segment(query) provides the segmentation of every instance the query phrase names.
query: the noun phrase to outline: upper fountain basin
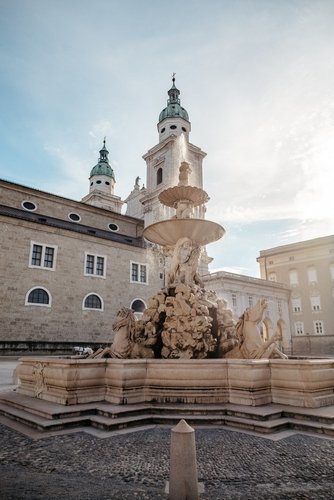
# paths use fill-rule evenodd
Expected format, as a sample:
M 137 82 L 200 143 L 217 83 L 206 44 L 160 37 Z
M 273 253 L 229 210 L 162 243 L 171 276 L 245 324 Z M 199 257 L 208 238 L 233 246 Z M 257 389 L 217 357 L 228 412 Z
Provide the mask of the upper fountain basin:
M 171 207 L 175 207 L 175 206 L 179 200 L 186 200 L 192 203 L 192 206 L 195 207 L 208 202 L 209 198 L 208 194 L 202 189 L 194 186 L 185 185 L 187 186 L 175 186 L 167 189 L 163 191 L 159 194 L 159 201 L 164 205 Z

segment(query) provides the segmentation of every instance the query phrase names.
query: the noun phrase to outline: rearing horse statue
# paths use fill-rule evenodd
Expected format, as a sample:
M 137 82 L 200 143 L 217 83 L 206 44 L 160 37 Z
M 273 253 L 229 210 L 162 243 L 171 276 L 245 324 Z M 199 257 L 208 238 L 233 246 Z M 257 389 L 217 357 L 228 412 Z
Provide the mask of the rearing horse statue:
M 258 359 L 264 359 L 278 357 L 285 359 L 288 357 L 280 351 L 275 342 L 282 339 L 278 331 L 270 339 L 263 341 L 257 324 L 263 319 L 264 312 L 267 307 L 266 299 L 261 299 L 253 307 L 246 310 L 239 319 L 236 326 L 236 334 L 240 344 L 225 354 L 225 358 Z

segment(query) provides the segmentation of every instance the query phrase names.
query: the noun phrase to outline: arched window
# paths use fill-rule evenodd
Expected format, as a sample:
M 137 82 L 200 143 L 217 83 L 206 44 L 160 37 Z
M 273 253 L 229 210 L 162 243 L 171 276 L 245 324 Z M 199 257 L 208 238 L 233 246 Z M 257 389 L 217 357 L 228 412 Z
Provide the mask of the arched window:
M 163 171 L 161 167 L 157 170 L 157 185 L 161 184 L 163 179 Z
M 131 304 L 130 308 L 133 310 L 136 320 L 140 320 L 142 318 L 144 310 L 145 310 L 146 306 L 146 304 L 140 299 L 134 299 Z
M 51 307 L 51 297 L 49 293 L 45 288 L 39 287 L 35 287 L 28 291 L 26 295 L 25 305 L 34 305 Z
M 83 309 L 96 310 L 103 310 L 103 300 L 99 295 L 95 294 L 91 293 L 93 294 L 89 294 L 84 298 L 83 305 Z
M 136 299 L 132 301 L 131 305 L 131 309 L 136 313 L 143 313 L 146 307 L 145 303 L 140 299 Z

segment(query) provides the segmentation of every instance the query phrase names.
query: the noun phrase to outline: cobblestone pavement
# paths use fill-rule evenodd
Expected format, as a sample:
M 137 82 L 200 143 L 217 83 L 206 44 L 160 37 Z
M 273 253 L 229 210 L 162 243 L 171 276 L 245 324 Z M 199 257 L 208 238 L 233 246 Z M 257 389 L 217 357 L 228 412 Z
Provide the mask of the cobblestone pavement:
M 47 500 L 148 499 L 157 500 L 168 498 L 164 491 L 169 472 L 170 429 L 157 427 L 132 433 L 113 435 L 103 439 L 81 432 L 33 440 L 0 424 L 0 500 L 34 500 L 40 499 Z M 334 440 L 324 439 L 309 435 L 296 434 L 277 441 L 243 433 L 213 428 L 195 430 L 199 481 L 203 483 L 205 490 L 200 500 L 233 499 L 318 499 L 334 499 Z

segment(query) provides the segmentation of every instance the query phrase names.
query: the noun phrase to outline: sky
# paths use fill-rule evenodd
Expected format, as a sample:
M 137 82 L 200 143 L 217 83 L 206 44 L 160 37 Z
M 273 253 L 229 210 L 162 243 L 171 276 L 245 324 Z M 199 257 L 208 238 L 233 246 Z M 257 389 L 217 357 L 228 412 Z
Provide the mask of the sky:
M 257 258 L 261 250 L 309 239 L 334 234 L 334 0 L 182 0 L 7 0 L 0 0 L 0 178 L 77 200 L 89 193 L 89 171 L 97 162 L 104 135 L 107 139 L 110 161 L 116 176 L 115 194 L 125 199 L 132 189 L 137 175 L 146 183 L 146 165 L 141 156 L 158 143 L 157 123 L 160 111 L 166 106 L 172 73 L 176 72 L 176 84 L 181 92 L 181 104 L 188 112 L 192 127 L 190 141 L 208 154 L 203 163 L 204 187 L 211 198 L 207 206 L 207 218 L 223 225 L 227 232 L 223 239 L 207 247 L 208 254 L 214 258 L 210 271 L 223 270 L 259 277 Z

